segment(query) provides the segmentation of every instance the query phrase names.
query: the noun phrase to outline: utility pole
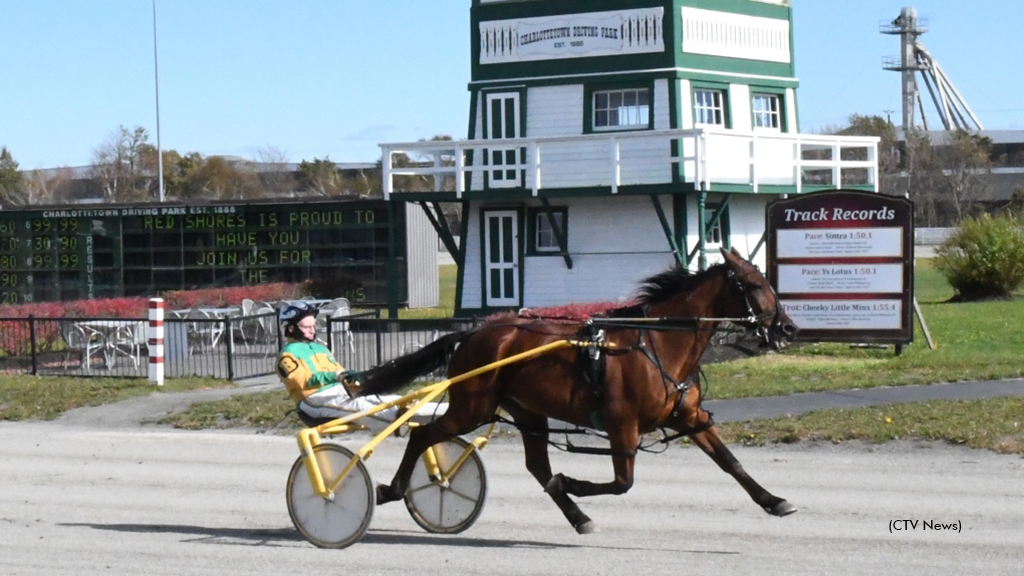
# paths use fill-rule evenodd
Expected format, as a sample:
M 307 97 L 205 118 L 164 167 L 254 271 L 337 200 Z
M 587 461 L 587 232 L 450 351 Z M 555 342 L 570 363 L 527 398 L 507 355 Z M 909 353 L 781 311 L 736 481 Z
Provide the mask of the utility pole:
M 156 130 L 157 152 L 158 174 L 158 201 L 162 203 L 165 200 L 162 155 L 160 133 L 160 117 L 159 94 L 158 64 L 157 35 L 156 0 L 152 0 L 153 26 L 154 62 L 155 93 L 156 109 Z
M 917 81 L 918 71 L 946 131 L 957 130 L 980 131 L 984 128 L 953 84 L 942 70 L 938 63 L 920 41 L 919 37 L 928 31 L 928 21 L 918 17 L 914 7 L 904 7 L 897 18 L 880 26 L 880 33 L 901 36 L 901 55 L 897 58 L 883 58 L 883 69 L 901 72 L 902 96 L 902 131 L 907 133 L 916 127 L 915 115 L 920 114 L 921 125 L 928 131 L 927 122 Z

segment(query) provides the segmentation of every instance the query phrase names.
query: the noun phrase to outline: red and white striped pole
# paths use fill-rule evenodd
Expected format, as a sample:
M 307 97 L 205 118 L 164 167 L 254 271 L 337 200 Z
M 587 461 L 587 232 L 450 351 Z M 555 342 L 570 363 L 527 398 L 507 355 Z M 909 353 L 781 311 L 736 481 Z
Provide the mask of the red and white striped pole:
M 149 358 L 148 380 L 161 387 L 164 383 L 164 301 L 160 298 L 151 298 L 149 302 L 149 323 L 147 331 Z

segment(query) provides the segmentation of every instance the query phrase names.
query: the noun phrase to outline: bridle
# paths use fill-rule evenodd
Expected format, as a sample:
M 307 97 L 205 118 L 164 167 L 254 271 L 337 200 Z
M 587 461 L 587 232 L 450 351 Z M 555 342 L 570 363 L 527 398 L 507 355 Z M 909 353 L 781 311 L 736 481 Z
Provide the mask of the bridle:
M 774 306 L 758 313 L 754 312 L 751 297 L 753 292 L 764 289 L 761 285 L 748 281 L 745 273 L 742 277 L 730 268 L 727 272 L 727 277 L 734 282 L 737 289 L 743 297 L 744 303 L 748 314 L 746 318 L 736 319 L 737 323 L 746 323 L 754 325 L 756 334 L 767 344 L 771 344 L 771 335 L 773 331 L 777 333 L 781 332 L 781 317 L 779 310 L 778 297 L 770 285 L 766 288 L 771 293 Z

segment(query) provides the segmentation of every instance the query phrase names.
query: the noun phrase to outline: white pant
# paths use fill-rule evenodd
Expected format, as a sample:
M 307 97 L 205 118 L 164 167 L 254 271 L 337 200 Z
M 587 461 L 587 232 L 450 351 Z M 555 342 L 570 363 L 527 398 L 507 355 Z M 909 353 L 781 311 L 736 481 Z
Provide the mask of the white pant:
M 400 398 L 398 395 L 372 396 L 351 398 L 342 386 L 335 386 L 313 394 L 299 403 L 299 409 L 313 418 L 339 418 L 367 410 L 384 403 Z M 398 406 L 393 406 L 359 419 L 355 422 L 375 431 L 383 430 L 397 418 Z M 427 403 L 410 420 L 424 424 L 445 413 L 448 403 Z

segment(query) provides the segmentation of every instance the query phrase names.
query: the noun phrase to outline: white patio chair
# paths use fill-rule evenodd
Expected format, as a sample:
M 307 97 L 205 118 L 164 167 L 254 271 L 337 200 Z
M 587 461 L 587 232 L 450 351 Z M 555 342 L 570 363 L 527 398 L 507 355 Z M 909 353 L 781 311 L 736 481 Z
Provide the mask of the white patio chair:
M 66 344 L 66 353 L 63 366 L 66 370 L 72 355 L 77 355 L 79 359 L 79 365 L 86 371 L 90 371 L 93 356 L 103 357 L 103 352 L 105 344 L 105 339 L 101 333 L 72 323 L 64 323 L 62 329 L 62 334 Z
M 248 345 L 256 342 L 258 332 L 260 327 L 258 320 L 249 318 L 254 314 L 257 306 L 254 300 L 247 298 L 242 300 L 239 312 L 240 322 L 238 329 L 244 344 Z
M 187 322 L 187 331 L 190 353 L 198 349 L 200 352 L 213 349 L 219 340 L 223 329 L 220 322 L 212 322 L 209 320 L 214 320 L 214 316 L 204 309 L 197 308 L 189 311 L 186 315 L 185 320 L 201 320 L 196 322 Z
M 277 354 L 278 322 L 278 317 L 279 311 L 273 306 L 265 302 L 255 303 L 253 310 L 250 315 L 259 317 L 252 320 L 254 324 L 255 328 L 253 335 L 253 342 L 265 347 L 264 354 L 265 357 L 272 355 Z
M 349 322 L 345 322 L 331 321 L 331 330 L 334 340 L 343 344 L 347 343 L 350 353 L 355 355 L 354 342 L 354 336 L 349 327 Z M 332 320 L 338 318 L 345 317 L 351 315 L 351 310 L 346 306 L 336 308 L 329 316 Z
M 118 356 L 124 357 L 132 362 L 133 367 L 137 369 L 140 363 L 142 338 L 144 338 L 144 334 L 137 334 L 136 330 L 141 329 L 145 329 L 141 326 L 133 326 L 126 324 L 119 327 L 108 336 L 108 349 L 111 356 L 108 360 L 111 367 L 113 366 Z
M 341 316 L 346 316 L 351 314 L 349 301 L 345 298 L 337 298 L 325 304 L 319 308 L 316 318 L 317 332 L 326 338 L 327 326 L 327 318 L 333 318 Z M 342 328 L 341 323 L 332 323 L 332 330 L 336 331 L 341 330 L 348 331 L 348 326 L 346 322 Z

